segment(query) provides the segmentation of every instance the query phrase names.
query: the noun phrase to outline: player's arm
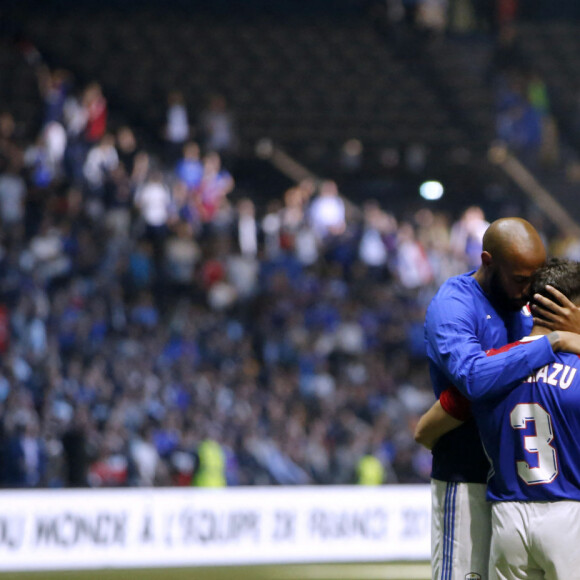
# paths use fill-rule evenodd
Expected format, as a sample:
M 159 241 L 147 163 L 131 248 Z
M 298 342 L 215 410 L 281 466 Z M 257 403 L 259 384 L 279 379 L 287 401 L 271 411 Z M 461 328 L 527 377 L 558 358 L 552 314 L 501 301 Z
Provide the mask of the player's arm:
M 466 420 L 471 417 L 471 402 L 456 388 L 452 386 L 443 391 L 438 401 L 420 418 L 415 430 L 415 441 L 431 450 L 440 437 L 459 426 Z M 515 342 L 496 349 L 490 349 L 485 353 L 488 358 L 524 345 L 521 342 Z
M 415 441 L 428 449 L 432 449 L 440 437 L 459 426 L 471 415 L 470 403 L 455 387 L 450 387 L 442 393 L 440 399 L 434 403 L 432 407 L 422 415 L 417 424 L 414 435 Z
M 439 400 L 434 403 L 432 407 L 422 415 L 417 424 L 414 435 L 415 441 L 430 450 L 434 447 L 435 444 L 441 436 L 461 425 L 463 421 L 454 418 L 445 411 Z
M 537 340 L 522 344 L 493 356 L 487 357 L 478 338 L 477 322 L 472 305 L 456 296 L 439 302 L 436 308 L 430 307 L 428 311 L 425 326 L 428 356 L 446 375 L 449 382 L 457 387 L 464 396 L 471 400 L 482 400 L 507 392 L 537 369 L 556 360 L 553 352 L 561 347 L 556 336 L 544 336 Z

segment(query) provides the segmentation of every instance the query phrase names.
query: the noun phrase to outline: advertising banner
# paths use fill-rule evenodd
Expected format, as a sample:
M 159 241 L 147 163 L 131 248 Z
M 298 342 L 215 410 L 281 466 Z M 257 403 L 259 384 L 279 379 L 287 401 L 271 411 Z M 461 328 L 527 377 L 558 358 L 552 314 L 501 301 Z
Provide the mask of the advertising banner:
M 256 487 L 207 490 L 197 488 L 80 490 L 0 491 L 0 571 L 9 570 L 72 569 L 118 567 L 148 567 L 349 561 L 426 560 L 430 552 L 430 494 L 429 485 L 364 487 L 348 486 L 314 487 Z

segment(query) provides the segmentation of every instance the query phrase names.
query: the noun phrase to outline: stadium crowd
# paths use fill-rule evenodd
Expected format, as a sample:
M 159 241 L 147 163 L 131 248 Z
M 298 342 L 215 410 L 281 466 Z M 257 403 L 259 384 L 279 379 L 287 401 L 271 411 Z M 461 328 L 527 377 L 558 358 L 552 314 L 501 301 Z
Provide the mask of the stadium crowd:
M 0 486 L 21 487 L 190 485 L 200 442 L 216 440 L 225 452 L 227 485 L 355 483 L 358 462 L 365 454 L 377 457 L 384 468 L 384 482 L 427 482 L 432 456 L 413 441 L 415 422 L 433 400 L 422 342 L 425 307 L 443 279 L 478 265 L 481 237 L 487 223 L 481 208 L 468 207 L 458 219 L 426 208 L 402 219 L 370 199 L 356 205 L 345 200 L 334 180 L 306 180 L 289 188 L 262 210 L 250 199 L 236 196 L 235 179 L 223 164 L 229 152 L 209 145 L 231 130 L 219 99 L 206 116 L 208 129 L 193 141 L 177 94 L 168 101 L 167 152 L 158 158 L 140 146 L 131 127 L 123 126 L 110 133 L 106 98 L 97 82 L 78 92 L 66 73 L 37 64 L 44 107 L 42 126 L 34 142 L 22 138 L 10 111 L 0 114 Z

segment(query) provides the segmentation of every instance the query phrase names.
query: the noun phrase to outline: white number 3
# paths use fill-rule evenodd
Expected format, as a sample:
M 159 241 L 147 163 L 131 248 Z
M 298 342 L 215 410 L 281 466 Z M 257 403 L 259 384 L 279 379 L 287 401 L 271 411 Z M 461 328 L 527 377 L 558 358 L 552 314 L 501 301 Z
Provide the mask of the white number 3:
M 535 435 L 524 435 L 524 447 L 527 452 L 537 454 L 537 467 L 532 467 L 525 461 L 517 461 L 517 469 L 519 477 L 528 485 L 544 484 L 553 481 L 558 474 L 558 464 L 556 451 L 550 444 L 554 438 L 551 417 L 538 403 L 522 403 L 515 406 L 510 415 L 511 426 L 515 429 L 525 429 L 528 422 L 533 421 L 535 425 Z

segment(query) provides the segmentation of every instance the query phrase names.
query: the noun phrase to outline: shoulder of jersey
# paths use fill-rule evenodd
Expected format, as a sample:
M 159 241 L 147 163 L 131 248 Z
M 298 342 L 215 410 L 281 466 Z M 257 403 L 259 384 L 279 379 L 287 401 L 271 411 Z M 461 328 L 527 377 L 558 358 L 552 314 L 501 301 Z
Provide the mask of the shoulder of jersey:
M 445 288 L 447 290 L 454 291 L 458 289 L 468 289 L 472 287 L 472 282 L 468 276 L 464 275 L 458 275 L 452 277 L 448 279 L 442 284 L 441 288 Z

